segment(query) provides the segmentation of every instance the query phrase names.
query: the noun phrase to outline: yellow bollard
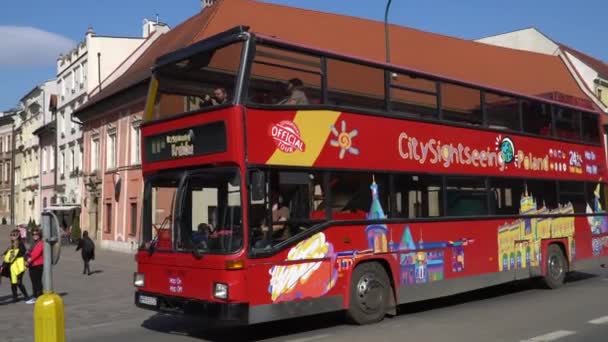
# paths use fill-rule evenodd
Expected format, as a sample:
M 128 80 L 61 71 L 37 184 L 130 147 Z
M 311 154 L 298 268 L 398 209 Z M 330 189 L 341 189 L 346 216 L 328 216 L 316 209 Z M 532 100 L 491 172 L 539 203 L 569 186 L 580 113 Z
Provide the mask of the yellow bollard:
M 34 320 L 35 342 L 65 342 L 64 319 L 64 307 L 62 299 L 60 296 L 52 292 L 45 292 L 44 294 L 37 298 L 34 309 Z

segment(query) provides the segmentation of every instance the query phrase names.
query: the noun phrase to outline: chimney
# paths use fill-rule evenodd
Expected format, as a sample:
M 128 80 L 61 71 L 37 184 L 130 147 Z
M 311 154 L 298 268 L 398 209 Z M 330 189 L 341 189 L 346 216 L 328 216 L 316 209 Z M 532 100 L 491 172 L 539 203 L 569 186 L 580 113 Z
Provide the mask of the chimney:
M 212 6 L 214 4 L 215 0 L 201 0 L 201 10 L 203 10 L 208 7 Z
M 168 25 L 164 23 L 159 21 L 159 16 L 160 15 L 156 14 L 156 20 L 147 19 L 143 19 L 142 36 L 145 39 L 152 35 L 154 33 L 163 34 L 169 31 L 170 29 Z
M 94 35 L 95 33 L 92 26 L 90 24 L 85 35 L 87 37 Z
M 148 38 L 155 30 L 155 22 L 151 20 L 145 19 L 143 19 L 142 37 L 144 38 Z

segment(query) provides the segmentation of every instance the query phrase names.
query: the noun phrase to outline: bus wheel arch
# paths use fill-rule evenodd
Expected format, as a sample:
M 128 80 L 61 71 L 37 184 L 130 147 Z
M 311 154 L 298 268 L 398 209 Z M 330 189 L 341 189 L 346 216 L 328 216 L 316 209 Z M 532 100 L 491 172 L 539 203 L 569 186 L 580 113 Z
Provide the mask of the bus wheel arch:
M 557 288 L 563 285 L 566 275 L 569 270 L 569 264 L 567 256 L 567 251 L 563 241 L 550 241 L 546 246 L 543 259 L 542 258 L 543 268 L 541 281 L 543 286 L 546 288 L 553 289 Z
M 373 323 L 381 321 L 388 314 L 396 315 L 396 312 L 394 283 L 390 266 L 386 260 L 382 259 L 368 259 L 360 262 L 356 264 L 350 276 L 348 290 L 348 296 L 347 317 L 350 322 L 360 325 Z

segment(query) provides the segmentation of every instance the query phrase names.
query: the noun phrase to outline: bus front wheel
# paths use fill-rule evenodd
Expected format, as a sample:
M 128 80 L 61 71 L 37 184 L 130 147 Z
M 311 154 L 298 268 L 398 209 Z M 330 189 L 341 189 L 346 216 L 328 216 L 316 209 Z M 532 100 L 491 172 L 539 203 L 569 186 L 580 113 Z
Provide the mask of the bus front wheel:
M 376 262 L 366 262 L 357 266 L 352 275 L 350 290 L 350 303 L 347 315 L 350 321 L 360 325 L 374 323 L 380 321 L 384 318 L 389 302 L 389 295 L 391 294 L 390 281 L 387 274 L 382 265 Z
M 545 265 L 546 269 L 545 274 L 542 280 L 544 286 L 550 289 L 554 289 L 560 287 L 564 282 L 568 266 L 567 261 L 561 248 L 556 244 L 552 244 L 548 246 L 545 261 Z

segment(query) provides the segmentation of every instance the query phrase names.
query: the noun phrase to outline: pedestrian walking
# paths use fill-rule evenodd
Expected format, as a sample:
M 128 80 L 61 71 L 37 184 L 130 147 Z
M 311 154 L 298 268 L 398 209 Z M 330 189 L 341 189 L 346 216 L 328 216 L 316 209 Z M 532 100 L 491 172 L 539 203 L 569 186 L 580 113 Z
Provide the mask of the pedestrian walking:
M 39 228 L 32 229 L 32 245 L 30 249 L 29 256 L 26 261 L 29 269 L 29 274 L 32 285 L 33 297 L 25 303 L 29 304 L 34 304 L 37 298 L 42 295 L 43 285 L 42 287 L 43 264 L 43 243 L 41 237 L 41 232 Z
M 83 274 L 91 275 L 90 267 L 89 265 L 90 261 L 95 259 L 95 245 L 93 241 L 89 237 L 87 231 L 83 231 L 82 237 L 79 241 L 76 251 L 81 250 L 81 253 L 84 264 Z
M 22 279 L 25 272 L 25 259 L 26 249 L 21 237 L 20 231 L 17 229 L 13 229 L 10 234 L 10 245 L 3 255 L 3 263 L 0 269 L 0 274 L 4 277 L 10 278 L 13 302 L 18 302 L 18 288 L 27 300 L 29 296 L 26 289 L 22 282 Z

